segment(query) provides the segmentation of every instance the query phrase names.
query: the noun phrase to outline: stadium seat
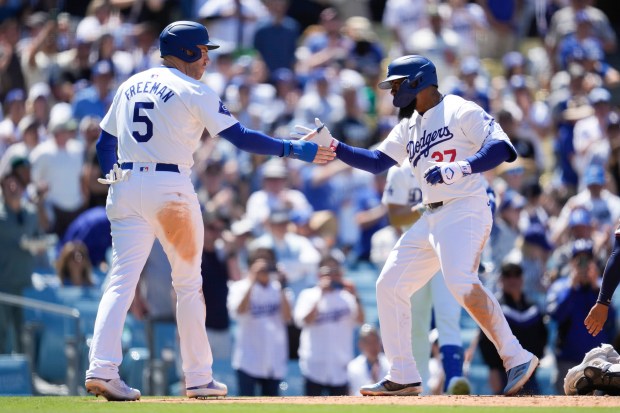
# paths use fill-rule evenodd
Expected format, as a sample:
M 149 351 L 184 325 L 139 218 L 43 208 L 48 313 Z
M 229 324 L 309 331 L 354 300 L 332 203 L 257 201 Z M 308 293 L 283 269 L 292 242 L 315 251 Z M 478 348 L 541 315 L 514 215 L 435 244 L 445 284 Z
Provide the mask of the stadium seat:
M 124 381 L 131 387 L 136 388 L 142 391 L 145 391 L 145 378 L 144 376 L 148 366 L 149 352 L 147 348 L 141 347 L 131 347 L 125 354 L 119 372 Z
M 5 396 L 29 396 L 33 395 L 33 387 L 30 363 L 24 355 L 0 355 L 0 395 Z
M 288 365 L 287 375 L 284 381 L 281 382 L 280 387 L 280 394 L 283 396 L 301 396 L 305 394 L 304 385 L 304 379 L 300 369 L 298 360 L 289 360 Z

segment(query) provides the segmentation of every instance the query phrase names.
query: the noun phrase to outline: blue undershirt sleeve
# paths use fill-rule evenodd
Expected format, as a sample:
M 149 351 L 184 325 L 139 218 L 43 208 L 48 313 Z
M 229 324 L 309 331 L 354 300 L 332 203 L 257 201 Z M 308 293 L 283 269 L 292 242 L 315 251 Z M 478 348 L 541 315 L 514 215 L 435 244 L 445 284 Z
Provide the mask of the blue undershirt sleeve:
M 472 173 L 481 173 L 492 169 L 504 162 L 507 161 L 511 162 L 517 157 L 512 147 L 504 141 L 495 139 L 486 142 L 477 153 L 465 159 L 470 164 Z
M 387 170 L 392 166 L 396 165 L 397 163 L 393 158 L 378 150 L 370 150 L 362 148 L 350 146 L 341 142 L 340 142 L 336 149 L 336 157 L 352 167 L 366 171 L 375 174 L 379 174 Z
M 614 247 L 612 252 L 608 260 L 603 274 L 602 283 L 597 302 L 609 306 L 613 295 L 620 282 L 620 235 L 616 235 Z
M 113 167 L 118 160 L 117 155 L 118 138 L 110 134 L 103 129 L 96 144 L 96 148 L 97 156 L 102 174 L 105 176 Z
M 237 122 L 237 123 L 219 133 L 218 135 L 229 141 L 238 148 L 245 151 L 258 154 L 281 156 L 285 155 L 285 140 L 273 138 L 261 132 L 246 128 Z

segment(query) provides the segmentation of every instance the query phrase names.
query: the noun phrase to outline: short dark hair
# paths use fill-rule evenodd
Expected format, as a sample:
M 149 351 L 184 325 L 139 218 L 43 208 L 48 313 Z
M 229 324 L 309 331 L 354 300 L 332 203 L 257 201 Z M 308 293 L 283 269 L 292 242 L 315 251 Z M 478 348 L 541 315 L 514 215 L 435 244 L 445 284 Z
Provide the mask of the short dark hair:
M 510 274 L 511 275 L 515 274 L 513 275 L 522 276 L 523 274 L 523 270 L 521 266 L 519 264 L 510 262 L 506 262 L 501 265 L 500 273 L 502 276 Z

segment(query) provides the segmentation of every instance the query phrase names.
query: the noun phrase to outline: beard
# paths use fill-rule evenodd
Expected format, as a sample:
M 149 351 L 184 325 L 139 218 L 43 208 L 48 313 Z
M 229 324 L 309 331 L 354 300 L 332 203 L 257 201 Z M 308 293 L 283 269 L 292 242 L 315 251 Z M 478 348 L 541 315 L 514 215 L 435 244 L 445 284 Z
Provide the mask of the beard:
M 408 105 L 399 109 L 398 116 L 399 121 L 406 118 L 410 118 L 413 114 L 415 110 L 417 99 L 418 98 L 414 98 L 412 102 Z

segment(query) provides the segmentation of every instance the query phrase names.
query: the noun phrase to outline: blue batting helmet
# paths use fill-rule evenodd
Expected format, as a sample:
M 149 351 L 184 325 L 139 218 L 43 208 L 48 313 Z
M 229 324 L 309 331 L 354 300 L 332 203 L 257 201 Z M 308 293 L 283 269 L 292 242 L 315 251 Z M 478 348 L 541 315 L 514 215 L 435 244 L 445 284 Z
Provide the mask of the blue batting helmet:
M 379 83 L 378 87 L 381 89 L 391 89 L 391 82 L 400 79 L 405 79 L 394 97 L 393 103 L 397 107 L 405 107 L 412 102 L 420 91 L 432 85 L 438 86 L 438 80 L 435 66 L 430 60 L 422 56 L 416 55 L 407 55 L 393 60 L 388 66 L 386 79 Z
M 190 63 L 196 61 L 201 57 L 202 53 L 198 46 L 203 44 L 210 50 L 220 47 L 210 41 L 207 29 L 204 25 L 190 21 L 178 21 L 170 24 L 161 31 L 160 38 L 160 53 L 161 57 L 169 55 L 175 56 L 186 62 Z

